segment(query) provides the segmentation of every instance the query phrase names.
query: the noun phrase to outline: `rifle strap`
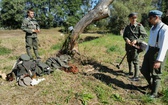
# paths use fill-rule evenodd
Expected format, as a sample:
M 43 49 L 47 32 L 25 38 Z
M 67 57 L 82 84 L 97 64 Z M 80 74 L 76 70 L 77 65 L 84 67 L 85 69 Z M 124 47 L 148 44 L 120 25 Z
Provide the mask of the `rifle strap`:
M 131 30 L 131 25 L 129 25 L 130 30 L 133 35 L 136 39 L 139 39 L 134 33 L 132 29 Z

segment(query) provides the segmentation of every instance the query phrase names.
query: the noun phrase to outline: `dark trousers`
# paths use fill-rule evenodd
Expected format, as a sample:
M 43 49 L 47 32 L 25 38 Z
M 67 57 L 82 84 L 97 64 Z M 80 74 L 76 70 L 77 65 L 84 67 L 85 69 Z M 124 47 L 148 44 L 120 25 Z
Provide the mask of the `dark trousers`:
M 154 47 L 149 47 L 149 48 L 146 54 L 145 54 L 141 70 L 141 72 L 147 81 L 150 86 L 152 87 L 152 91 L 151 94 L 153 94 L 157 95 L 158 89 L 160 85 L 161 77 L 161 71 L 164 65 L 163 64 L 165 63 L 162 63 L 160 68 L 156 69 L 153 68 L 154 63 L 156 60 L 157 55 L 158 57 L 158 53 L 159 49 Z

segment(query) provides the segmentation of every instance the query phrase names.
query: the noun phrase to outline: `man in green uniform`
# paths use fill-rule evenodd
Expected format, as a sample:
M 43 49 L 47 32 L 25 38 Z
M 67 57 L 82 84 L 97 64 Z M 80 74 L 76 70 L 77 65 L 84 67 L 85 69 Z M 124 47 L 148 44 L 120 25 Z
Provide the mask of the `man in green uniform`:
M 40 31 L 40 29 L 39 25 L 34 17 L 34 11 L 31 9 L 30 8 L 27 12 L 27 16 L 23 21 L 21 27 L 21 28 L 25 33 L 26 31 L 25 39 L 26 45 L 26 49 L 27 53 L 30 57 L 30 59 L 33 59 L 33 57 L 31 53 L 31 49 L 33 48 L 35 55 L 37 59 L 41 59 L 38 54 L 38 44 L 37 33 L 41 32 Z
M 124 32 L 123 37 L 126 43 L 125 46 L 127 56 L 127 60 L 129 69 L 129 75 L 133 75 L 133 71 L 132 68 L 133 68 L 132 66 L 134 65 L 134 71 L 135 69 L 134 75 L 131 79 L 131 80 L 136 81 L 140 80 L 138 79 L 139 71 L 139 62 L 138 58 L 139 54 L 138 50 L 135 46 L 135 45 L 140 42 L 139 41 L 145 38 L 146 36 L 147 38 L 147 34 L 143 26 L 141 25 L 143 24 L 137 23 L 137 13 L 130 13 L 128 16 L 130 23 L 130 24 L 126 26 Z

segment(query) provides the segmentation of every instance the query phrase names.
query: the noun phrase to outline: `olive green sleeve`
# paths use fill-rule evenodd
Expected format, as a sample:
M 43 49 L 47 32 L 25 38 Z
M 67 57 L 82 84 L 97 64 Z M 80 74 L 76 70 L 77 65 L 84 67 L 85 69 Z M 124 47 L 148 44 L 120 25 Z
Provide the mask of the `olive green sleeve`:
M 40 29 L 40 26 L 37 22 L 37 29 Z
M 33 33 L 32 30 L 33 29 L 28 28 L 28 22 L 30 22 L 26 19 L 24 19 L 22 23 L 21 28 L 24 32 L 29 33 Z
M 144 27 L 141 25 L 140 28 L 140 36 L 142 40 L 145 40 L 147 37 L 147 33 Z
M 126 41 L 128 38 L 129 40 L 128 36 L 128 32 L 127 34 L 128 30 L 128 26 L 126 26 L 124 30 L 123 37 L 123 39 Z

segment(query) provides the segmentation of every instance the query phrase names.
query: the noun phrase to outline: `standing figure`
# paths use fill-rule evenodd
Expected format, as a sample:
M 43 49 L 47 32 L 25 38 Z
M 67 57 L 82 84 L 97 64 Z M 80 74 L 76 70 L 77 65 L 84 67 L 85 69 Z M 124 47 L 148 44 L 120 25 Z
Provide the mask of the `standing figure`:
M 162 12 L 158 10 L 153 10 L 149 12 L 148 17 L 149 22 L 153 25 L 150 30 L 150 34 L 148 44 L 147 52 L 145 54 L 144 59 L 142 65 L 141 72 L 149 84 L 145 87 L 148 87 L 150 90 L 151 88 L 151 98 L 154 98 L 158 96 L 158 92 L 160 84 L 161 78 L 161 72 L 164 66 L 164 64 L 168 47 L 168 26 L 161 21 Z
M 129 73 L 127 73 L 131 76 L 132 75 L 134 76 L 130 79 L 133 81 L 137 81 L 140 79 L 138 78 L 139 72 L 139 50 L 135 47 L 140 41 L 145 39 L 147 36 L 147 34 L 142 24 L 138 23 L 137 20 L 137 13 L 130 13 L 128 16 L 130 23 L 130 24 L 125 27 L 123 35 L 123 39 L 124 39 L 126 43 L 125 46 L 127 56 L 127 60 L 129 69 Z M 134 71 L 135 71 L 133 75 L 133 65 L 134 67 Z
M 40 31 L 40 27 L 35 18 L 34 17 L 34 11 L 31 9 L 30 8 L 27 12 L 27 16 L 23 21 L 21 27 L 21 29 L 25 32 L 26 32 L 25 38 L 26 46 L 26 51 L 27 53 L 30 57 L 30 59 L 33 59 L 33 57 L 31 53 L 31 49 L 33 48 L 34 53 L 37 59 L 41 59 L 38 54 L 38 44 L 37 33 L 41 32 Z

